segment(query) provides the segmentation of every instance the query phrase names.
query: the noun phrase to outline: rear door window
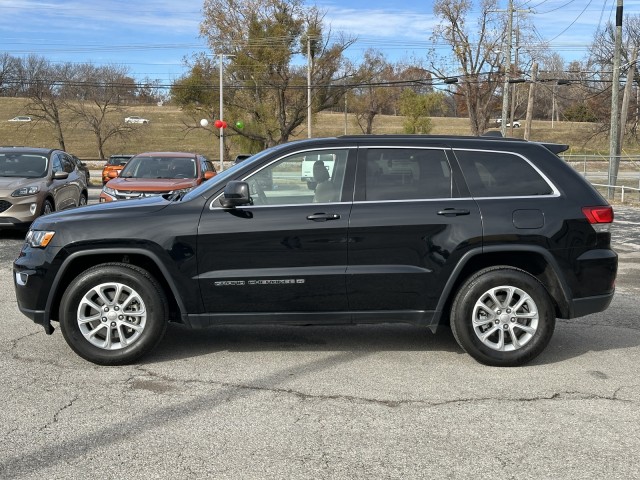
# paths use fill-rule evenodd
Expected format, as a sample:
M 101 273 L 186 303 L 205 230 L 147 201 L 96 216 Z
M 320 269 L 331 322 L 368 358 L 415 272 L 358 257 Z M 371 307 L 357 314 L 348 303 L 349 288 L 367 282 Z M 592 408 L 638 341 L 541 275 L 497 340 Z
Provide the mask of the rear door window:
M 445 151 L 441 149 L 372 148 L 366 151 L 365 160 L 365 201 L 401 200 L 451 198 L 453 189 L 452 175 Z

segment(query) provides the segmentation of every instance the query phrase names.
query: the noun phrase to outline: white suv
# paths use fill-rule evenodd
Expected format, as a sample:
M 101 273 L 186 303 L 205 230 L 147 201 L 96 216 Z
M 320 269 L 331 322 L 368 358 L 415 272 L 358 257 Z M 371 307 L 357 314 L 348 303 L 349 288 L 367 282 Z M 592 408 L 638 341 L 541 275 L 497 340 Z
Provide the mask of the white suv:
M 130 116 L 125 118 L 125 123 L 140 124 L 148 124 L 150 120 L 137 116 Z

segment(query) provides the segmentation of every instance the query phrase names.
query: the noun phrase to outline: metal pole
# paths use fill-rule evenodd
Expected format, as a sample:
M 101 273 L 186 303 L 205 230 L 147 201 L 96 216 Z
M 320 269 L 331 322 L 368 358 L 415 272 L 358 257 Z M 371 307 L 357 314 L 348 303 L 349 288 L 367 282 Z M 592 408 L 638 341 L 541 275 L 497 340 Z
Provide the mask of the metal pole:
M 311 72 L 312 68 L 311 49 L 311 39 L 309 35 L 307 35 L 307 54 L 308 58 L 307 73 L 307 101 L 308 133 L 308 138 L 312 138 L 312 115 L 311 100 L 312 96 L 311 87 Z
M 534 91 L 537 79 L 538 63 L 534 61 L 532 69 L 531 83 L 529 87 L 529 93 L 528 97 L 526 117 L 525 124 L 524 139 L 528 141 L 531 135 L 532 120 L 534 99 Z
M 616 16 L 615 49 L 613 57 L 612 91 L 610 127 L 610 155 L 608 177 L 608 188 L 607 195 L 610 200 L 614 195 L 614 187 L 617 182 L 617 176 L 619 164 L 620 147 L 619 124 L 619 84 L 622 35 L 623 0 L 617 0 Z
M 507 39 L 505 53 L 505 79 L 503 89 L 503 99 L 501 119 L 501 134 L 506 137 L 506 126 L 508 113 L 509 99 L 510 85 L 509 83 L 511 67 L 511 47 L 512 37 L 513 15 L 513 0 L 509 0 L 508 9 Z
M 555 98 L 556 84 L 554 84 L 552 90 L 552 104 L 551 123 L 551 127 L 553 130 L 554 126 L 555 106 L 556 102 Z
M 348 135 L 348 119 L 347 100 L 347 92 L 345 92 L 344 101 L 344 135 Z
M 628 66 L 628 70 L 626 78 L 626 84 L 624 89 L 620 119 L 620 131 L 619 133 L 620 137 L 619 141 L 620 149 L 621 150 L 624 143 L 625 128 L 627 122 L 629 105 L 634 81 L 635 65 L 638 52 L 638 48 L 634 47 Z
M 224 54 L 220 53 L 219 58 L 219 113 L 219 117 L 220 121 L 223 121 L 223 62 Z M 220 133 L 220 171 L 224 171 L 224 129 L 221 124 Z

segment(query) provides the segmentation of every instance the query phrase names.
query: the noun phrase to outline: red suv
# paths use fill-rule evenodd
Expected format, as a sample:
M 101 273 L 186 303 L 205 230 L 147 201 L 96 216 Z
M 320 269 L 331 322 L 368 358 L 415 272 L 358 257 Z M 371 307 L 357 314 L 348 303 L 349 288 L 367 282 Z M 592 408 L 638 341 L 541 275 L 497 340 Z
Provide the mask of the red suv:
M 212 163 L 205 157 L 198 154 L 182 152 L 148 152 L 139 154 L 130 159 L 125 166 L 119 173 L 113 172 L 108 173 L 111 178 L 103 187 L 100 197 L 100 202 L 106 202 L 175 193 L 187 191 L 216 175 L 216 171 Z

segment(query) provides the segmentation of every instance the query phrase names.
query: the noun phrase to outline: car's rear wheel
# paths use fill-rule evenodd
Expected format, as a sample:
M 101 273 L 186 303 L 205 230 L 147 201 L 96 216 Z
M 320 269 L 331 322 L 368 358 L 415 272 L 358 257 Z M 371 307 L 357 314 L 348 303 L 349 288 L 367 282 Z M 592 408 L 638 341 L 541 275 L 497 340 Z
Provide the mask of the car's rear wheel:
M 168 306 L 165 294 L 157 281 L 145 270 L 132 265 L 119 263 L 109 263 L 95 266 L 83 272 L 73 280 L 63 295 L 59 312 L 61 330 L 66 341 L 77 354 L 91 362 L 102 365 L 119 365 L 131 363 L 154 348 L 164 335 L 168 321 Z
M 555 327 L 555 312 L 548 293 L 542 284 L 534 277 L 522 270 L 507 266 L 498 266 L 485 269 L 477 273 L 467 280 L 460 288 L 453 303 L 450 320 L 453 333 L 460 346 L 475 359 L 483 364 L 495 366 L 517 366 L 528 362 L 540 354 L 549 343 Z
M 88 202 L 87 197 L 84 193 L 80 195 L 78 206 L 86 206 Z

